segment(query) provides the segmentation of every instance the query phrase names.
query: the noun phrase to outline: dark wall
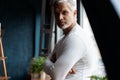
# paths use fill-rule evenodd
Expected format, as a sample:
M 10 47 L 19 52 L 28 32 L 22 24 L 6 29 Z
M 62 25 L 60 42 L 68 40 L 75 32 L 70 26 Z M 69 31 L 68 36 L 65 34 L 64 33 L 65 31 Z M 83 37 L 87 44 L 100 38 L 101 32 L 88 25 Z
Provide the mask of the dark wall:
M 0 21 L 4 30 L 2 38 L 4 51 L 4 55 L 8 57 L 6 60 L 7 71 L 8 75 L 9 76 L 11 77 L 10 80 L 27 80 L 26 78 L 28 74 L 30 63 L 32 57 L 34 53 L 34 45 L 35 21 L 35 9 L 36 7 L 34 6 L 37 1 L 33 3 L 33 1 L 29 0 L 29 3 L 28 1 L 20 0 L 1 0 L 0 5 Z M 2 75 L 2 71 L 1 62 L 0 63 L 0 75 Z

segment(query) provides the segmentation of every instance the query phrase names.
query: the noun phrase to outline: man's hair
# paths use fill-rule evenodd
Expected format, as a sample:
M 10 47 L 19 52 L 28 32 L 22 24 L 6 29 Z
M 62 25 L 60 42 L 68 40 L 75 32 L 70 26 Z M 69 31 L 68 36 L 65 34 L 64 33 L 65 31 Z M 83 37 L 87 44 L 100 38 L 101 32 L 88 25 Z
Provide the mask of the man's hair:
M 67 4 L 71 10 L 76 10 L 76 0 L 54 0 L 53 5 L 54 8 L 57 4 L 62 3 L 67 3 Z

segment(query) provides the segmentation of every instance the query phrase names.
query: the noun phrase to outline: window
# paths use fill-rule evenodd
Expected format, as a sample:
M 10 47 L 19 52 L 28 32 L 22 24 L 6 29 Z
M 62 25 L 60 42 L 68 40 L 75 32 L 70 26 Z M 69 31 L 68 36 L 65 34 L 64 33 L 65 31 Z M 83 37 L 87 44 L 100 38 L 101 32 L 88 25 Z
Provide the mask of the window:
M 113 6 L 115 9 L 120 19 L 120 0 L 110 0 L 113 5 Z

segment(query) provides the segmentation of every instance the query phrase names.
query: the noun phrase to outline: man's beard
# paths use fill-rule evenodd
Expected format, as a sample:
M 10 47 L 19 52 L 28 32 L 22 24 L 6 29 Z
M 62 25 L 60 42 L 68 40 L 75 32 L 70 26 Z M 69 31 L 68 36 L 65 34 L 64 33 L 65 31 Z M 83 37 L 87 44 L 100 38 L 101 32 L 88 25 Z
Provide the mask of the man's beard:
M 66 29 L 72 25 L 73 21 L 72 19 L 69 23 L 67 23 L 65 22 L 63 26 L 61 26 L 59 27 L 63 30 Z
M 63 30 L 68 28 L 68 26 L 69 28 L 71 24 L 66 24 L 60 28 L 63 29 Z

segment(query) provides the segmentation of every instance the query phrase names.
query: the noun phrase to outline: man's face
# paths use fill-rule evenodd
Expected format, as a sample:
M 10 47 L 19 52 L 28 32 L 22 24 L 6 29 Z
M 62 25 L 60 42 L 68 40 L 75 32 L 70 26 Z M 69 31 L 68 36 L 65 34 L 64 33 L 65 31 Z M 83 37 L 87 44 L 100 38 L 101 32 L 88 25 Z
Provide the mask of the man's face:
M 69 27 L 74 23 L 75 19 L 75 14 L 76 16 L 75 11 L 72 11 L 68 6 L 66 3 L 59 3 L 58 5 L 54 7 L 54 10 L 56 22 L 58 26 L 62 29 L 65 29 Z

